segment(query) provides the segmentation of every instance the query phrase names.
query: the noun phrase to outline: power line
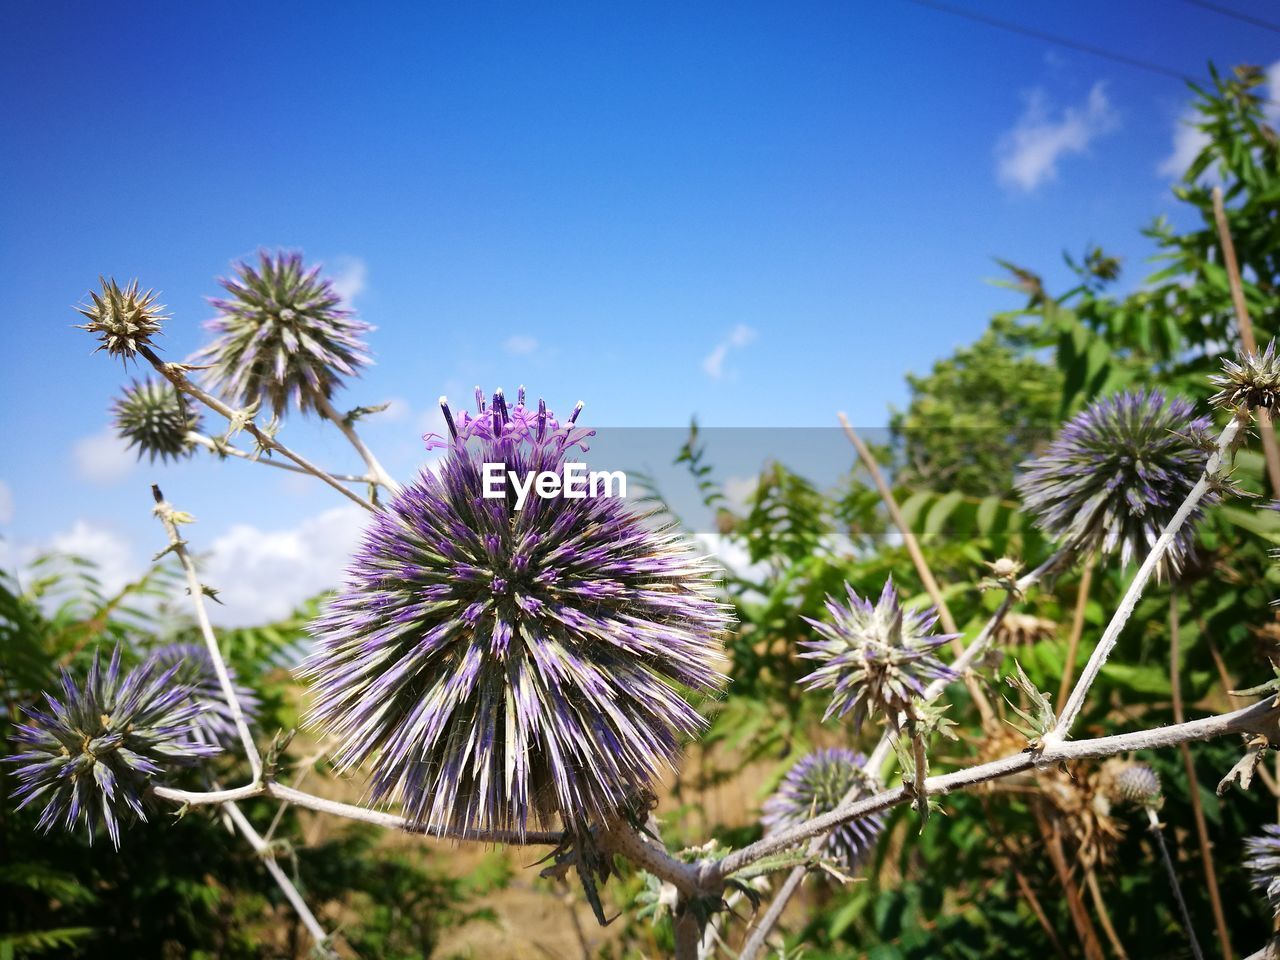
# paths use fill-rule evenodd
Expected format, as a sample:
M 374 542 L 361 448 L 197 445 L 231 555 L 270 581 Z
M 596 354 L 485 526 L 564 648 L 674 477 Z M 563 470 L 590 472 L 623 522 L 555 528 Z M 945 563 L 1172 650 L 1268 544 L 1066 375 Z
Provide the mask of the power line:
M 1163 76 L 1187 83 L 1195 82 L 1191 77 L 1177 70 L 1159 64 L 1111 51 L 1050 33 L 935 0 L 904 0 L 909 3 L 976 22 L 1012 33 L 1036 39 Z
M 1020 24 L 993 17 L 937 0 L 903 0 L 917 6 L 965 19 L 1021 36 L 1028 37 L 1073 50 L 1193 85 L 1199 85 L 1201 81 L 1167 66 L 1098 47 Z M 1258 102 L 1272 106 L 1280 106 L 1280 102 L 1261 96 L 1256 96 Z M 1185 0 L 1198 5 L 1203 4 L 1208 0 Z
M 1245 23 L 1275 32 L 1280 34 L 1280 25 L 1227 7 L 1207 0 L 1182 0 L 1188 4 Z

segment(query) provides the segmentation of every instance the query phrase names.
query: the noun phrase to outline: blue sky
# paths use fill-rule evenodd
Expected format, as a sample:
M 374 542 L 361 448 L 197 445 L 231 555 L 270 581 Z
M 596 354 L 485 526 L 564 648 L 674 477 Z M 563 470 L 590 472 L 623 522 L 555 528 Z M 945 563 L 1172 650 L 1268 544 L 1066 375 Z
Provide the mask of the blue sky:
M 342 399 L 348 405 L 395 400 L 394 413 L 366 431 L 393 471 L 407 476 L 422 459 L 419 437 L 441 392 L 463 399 L 472 385 L 527 384 L 561 409 L 582 398 L 594 424 L 679 427 L 693 415 L 713 426 L 823 426 L 842 408 L 859 424 L 876 425 L 905 397 L 903 378 L 977 336 L 1010 295 L 986 283 L 1002 255 L 1063 281 L 1060 253 L 1095 242 L 1124 257 L 1130 283 L 1146 273 L 1140 225 L 1171 211 L 1169 160 L 1189 94 L 1178 82 L 896 0 L 875 4 L 218 4 L 12 4 L 0 40 L 4 146 L 0 156 L 0 317 L 9 360 L 0 379 L 7 453 L 0 461 L 0 526 L 8 566 L 50 545 L 90 553 L 122 577 L 161 544 L 148 510 L 150 481 L 201 520 L 192 540 L 221 552 L 210 564 L 249 604 L 275 609 L 330 579 L 356 524 L 329 492 L 245 463 L 130 466 L 106 431 L 108 402 L 127 376 L 75 329 L 73 308 L 101 273 L 157 287 L 174 316 L 162 345 L 176 359 L 198 347 L 218 276 L 261 246 L 295 248 L 328 265 L 370 323 L 378 365 Z M 956 4 L 1201 76 L 1205 64 L 1280 61 L 1280 36 L 1181 2 L 1006 5 L 958 0 Z M 335 469 L 352 460 L 343 442 L 295 418 L 284 438 Z M 1268 4 L 1233 0 L 1236 9 L 1279 20 Z

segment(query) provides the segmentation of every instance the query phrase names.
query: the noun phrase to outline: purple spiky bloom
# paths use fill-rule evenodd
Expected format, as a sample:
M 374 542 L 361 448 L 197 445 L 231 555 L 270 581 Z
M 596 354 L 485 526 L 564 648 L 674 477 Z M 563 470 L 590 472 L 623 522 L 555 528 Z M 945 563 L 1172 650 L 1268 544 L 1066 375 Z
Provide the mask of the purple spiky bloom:
M 134 381 L 115 402 L 112 409 L 116 431 L 131 449 L 136 447 L 139 460 L 146 454 L 152 463 L 158 458 L 163 462 L 170 460 L 178 461 L 194 453 L 194 446 L 188 438 L 188 432 L 200 430 L 200 417 L 170 383 L 149 378 L 143 381 Z
M 136 279 L 123 288 L 114 280 L 100 277 L 102 293 L 89 292 L 91 303 L 77 310 L 89 322 L 77 326 L 98 336 L 100 342 L 97 351 L 106 350 L 109 355 L 126 361 L 135 356 L 139 348 L 151 345 L 154 337 L 160 333 L 162 324 L 167 318 L 153 290 L 142 292 Z
M 373 800 L 399 804 L 414 822 L 431 828 L 526 831 L 532 822 L 550 828 L 557 819 L 574 831 L 614 813 L 649 789 L 675 759 L 682 739 L 705 726 L 686 696 L 717 691 L 725 680 L 718 670 L 727 612 L 713 597 L 712 567 L 692 554 L 675 530 L 609 496 L 530 498 L 518 512 L 509 493 L 505 499 L 483 498 L 482 463 L 499 463 L 516 472 L 562 470 L 569 451 L 589 433 L 576 426 L 577 412 L 561 425 L 542 403 L 526 407 L 522 391 L 513 408 L 499 391 L 487 408 L 481 394 L 476 415 L 458 416 L 442 401 L 449 437 L 438 475 L 427 469 L 374 518 L 347 573 L 345 586 L 310 628 L 318 644 L 302 669 L 316 689 L 309 720 L 338 743 L 334 759 L 340 770 L 369 763 Z
M 207 381 L 210 387 L 241 407 L 261 403 L 279 417 L 293 403 L 303 414 L 316 406 L 317 398 L 328 400 L 342 383 L 341 376 L 353 376 L 371 360 L 361 337 L 374 328 L 341 306 L 341 299 L 330 279 L 320 276 L 320 267 L 306 268 L 300 253 L 281 252 L 274 255 L 262 251 L 257 269 L 244 261 L 235 265 L 237 277 L 219 279 L 231 297 L 210 301 L 219 314 L 205 325 L 216 334 L 215 340 L 196 353 L 194 362 L 208 364 Z
M 1276 345 L 1273 339 L 1262 352 L 1241 350 L 1236 360 L 1223 358 L 1223 374 L 1209 376 L 1211 383 L 1219 388 L 1218 392 L 1209 398 L 1209 402 L 1227 409 L 1250 411 L 1254 409 L 1265 409 L 1273 416 L 1280 415 L 1280 359 L 1276 353 Z
M 860 795 L 871 795 L 871 781 L 864 769 L 866 757 L 847 748 L 836 747 L 814 751 L 801 758 L 786 774 L 775 792 L 764 804 L 761 819 L 766 835 L 787 827 L 799 824 L 836 809 L 846 794 L 856 786 Z M 874 847 L 883 828 L 882 818 L 875 814 L 840 825 L 830 833 L 824 845 L 823 851 L 849 870 L 856 869 Z
M 1209 418 L 1195 416 L 1192 403 L 1180 397 L 1168 398 L 1158 390 L 1119 393 L 1097 401 L 1064 425 L 1044 454 L 1024 464 L 1016 485 L 1027 509 L 1034 515 L 1037 526 L 1051 538 L 1082 552 L 1119 553 L 1122 565 L 1149 551 L 1202 474 L 1213 445 L 1208 437 Z M 1157 573 L 1178 572 L 1194 546 L 1194 524 L 1217 497 L 1212 491 L 1200 501 L 1162 559 Z
M 828 689 L 833 693 L 823 720 L 852 713 L 851 720 L 855 734 L 869 714 L 879 713 L 893 729 L 898 729 L 900 715 L 922 700 L 929 683 L 936 679 L 954 679 L 955 673 L 935 656 L 937 649 L 954 638 L 952 634 L 932 634 L 938 616 L 932 608 L 921 611 L 903 610 L 891 578 L 885 584 L 877 604 L 860 598 L 850 585 L 846 584 L 848 606 L 829 596 L 825 604 L 831 618 L 830 622 L 804 618 L 817 632 L 819 639 L 800 642 L 807 649 L 800 657 L 821 662 L 819 668 L 802 679 L 809 690 Z
M 148 658 L 160 671 L 178 667 L 173 679 L 188 688 L 190 698 L 202 708 L 194 722 L 193 735 L 196 740 L 225 751 L 237 748 L 240 740 L 231 709 L 225 698 L 208 650 L 202 644 L 186 643 L 174 643 L 158 648 Z M 259 698 L 251 689 L 237 682 L 236 672 L 228 665 L 227 669 L 245 720 L 252 727 L 259 715 L 261 704 Z
M 1251 872 L 1253 885 L 1266 894 L 1268 901 L 1276 915 L 1280 917 L 1280 824 L 1267 824 L 1262 827 L 1262 835 L 1246 838 L 1244 842 L 1247 855 L 1244 866 Z
M 46 833 L 57 824 L 71 830 L 78 820 L 84 822 L 91 838 L 96 825 L 104 824 L 114 846 L 119 849 L 121 825 L 134 817 L 145 820 L 144 799 L 148 786 L 175 769 L 190 766 L 218 752 L 217 747 L 199 742 L 194 731 L 202 708 L 192 700 L 189 688 L 176 681 L 177 666 L 163 671 L 149 661 L 122 676 L 118 646 L 105 672 L 96 653 L 83 687 L 79 687 L 66 671 L 62 672 L 60 697 L 45 693 L 46 709 L 28 707 L 26 723 L 16 723 L 13 738 L 22 750 L 7 760 L 20 765 L 15 774 L 20 786 L 13 792 L 21 808 L 39 800 L 46 803 L 37 826 Z

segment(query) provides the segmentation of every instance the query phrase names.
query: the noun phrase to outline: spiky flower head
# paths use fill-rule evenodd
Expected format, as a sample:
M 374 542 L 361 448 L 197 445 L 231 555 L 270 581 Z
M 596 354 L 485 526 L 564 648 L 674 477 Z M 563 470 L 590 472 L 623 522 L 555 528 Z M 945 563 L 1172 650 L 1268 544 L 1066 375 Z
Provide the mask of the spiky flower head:
M 530 497 L 519 510 L 509 482 L 500 498 L 484 497 L 483 464 L 497 464 L 521 478 L 544 471 L 562 474 L 570 452 L 589 432 L 575 426 L 579 408 L 561 425 L 543 402 L 527 407 L 522 390 L 513 408 L 499 391 L 488 408 L 479 394 L 476 414 L 457 416 L 441 401 L 450 436 L 430 440 L 447 448 L 438 474 L 427 469 L 370 522 L 342 589 L 310 628 L 318 644 L 303 668 L 316 690 L 309 720 L 338 741 L 335 762 L 341 770 L 369 762 L 373 800 L 399 804 L 413 821 L 432 828 L 525 831 L 531 821 L 547 828 L 558 819 L 572 830 L 606 817 L 643 796 L 677 756 L 681 740 L 705 725 L 685 696 L 716 691 L 725 680 L 718 670 L 727 613 L 713 597 L 710 565 L 693 555 L 677 532 L 610 495 Z
M 1179 397 L 1168 398 L 1159 390 L 1118 393 L 1095 402 L 1063 426 L 1044 454 L 1024 464 L 1016 485 L 1026 507 L 1034 515 L 1037 526 L 1051 538 L 1083 552 L 1119 553 L 1124 566 L 1136 556 L 1145 556 L 1203 473 L 1212 445 L 1208 437 L 1209 418 L 1195 416 L 1191 402 Z M 1157 573 L 1178 572 L 1194 546 L 1194 524 L 1217 495 L 1211 491 L 1196 507 L 1161 560 Z
M 1148 764 L 1121 761 L 1105 770 L 1104 791 L 1111 802 L 1158 807 L 1162 801 L 1161 783 L 1157 774 Z
M 106 350 L 110 356 L 127 360 L 135 356 L 140 347 L 151 345 L 153 337 L 159 334 L 162 322 L 168 319 L 153 290 L 141 292 L 136 278 L 122 289 L 114 279 L 100 278 L 102 293 L 90 291 L 91 304 L 76 309 L 88 322 L 77 326 L 98 336 L 100 342 L 98 350 Z
M 1267 824 L 1262 827 L 1262 835 L 1246 838 L 1244 842 L 1247 856 L 1245 865 L 1252 875 L 1252 882 L 1254 886 L 1265 893 L 1274 913 L 1280 917 L 1280 824 Z
M 859 795 L 871 795 L 871 781 L 864 769 L 866 757 L 844 747 L 817 750 L 804 756 L 787 772 L 776 791 L 764 804 L 761 818 L 767 834 L 798 824 L 836 809 L 849 791 L 856 788 Z M 824 845 L 824 852 L 846 868 L 855 870 L 874 847 L 883 828 L 883 821 L 877 814 L 841 824 L 830 833 Z
M 850 585 L 846 584 L 847 606 L 829 595 L 826 602 L 831 622 L 804 618 L 815 628 L 819 639 L 800 642 L 807 650 L 799 656 L 820 662 L 819 668 L 801 680 L 810 690 L 823 689 L 834 691 L 823 719 L 851 714 L 855 734 L 869 714 L 879 714 L 896 730 L 901 716 L 922 700 L 928 683 L 937 679 L 953 679 L 956 674 L 935 656 L 937 649 L 956 635 L 931 633 L 938 619 L 934 610 L 912 611 L 903 609 L 890 577 L 876 603 L 860 598 Z
M 104 824 L 115 848 L 120 846 L 120 826 L 135 817 L 145 820 L 144 796 L 149 785 L 177 768 L 190 766 L 218 752 L 217 747 L 198 741 L 195 730 L 202 707 L 190 697 L 190 689 L 176 681 L 177 666 L 161 671 L 155 663 L 146 662 L 122 676 L 119 646 L 104 671 L 96 653 L 82 688 L 63 670 L 60 697 L 45 693 L 46 708 L 28 707 L 26 723 L 15 724 L 14 740 L 22 751 L 7 759 L 20 765 L 15 774 L 19 784 L 14 793 L 21 808 L 39 800 L 46 803 L 37 826 L 47 832 L 56 825 L 69 829 L 82 820 L 91 835 L 96 827 Z
M 1273 339 L 1261 353 L 1241 350 L 1237 360 L 1223 358 L 1223 374 L 1210 376 L 1211 383 L 1221 389 L 1210 398 L 1210 402 L 1220 407 L 1247 412 L 1256 409 L 1265 409 L 1274 416 L 1280 415 L 1280 360 L 1277 356 Z
M 173 681 L 188 688 L 189 696 L 201 709 L 193 724 L 193 738 L 224 751 L 237 748 L 239 737 L 231 709 L 224 696 L 210 655 L 204 645 L 191 643 L 172 643 L 156 649 L 148 658 L 158 671 L 167 671 L 174 667 Z M 227 669 L 243 714 L 250 727 L 257 719 L 261 706 L 258 696 L 249 688 L 238 682 L 235 670 L 228 665 Z
M 138 459 L 146 454 L 153 463 L 157 457 L 162 461 L 180 460 L 194 453 L 194 446 L 188 438 L 188 433 L 202 429 L 199 415 L 170 383 L 149 378 L 143 381 L 134 381 L 115 402 L 112 409 L 116 430 L 130 448 L 136 447 Z
M 262 251 L 257 267 L 244 262 L 235 264 L 236 276 L 219 280 L 230 297 L 210 300 L 219 314 L 205 325 L 217 336 L 194 356 L 194 362 L 208 364 L 207 383 L 231 402 L 247 407 L 260 402 L 280 417 L 292 403 L 305 413 L 342 386 L 342 376 L 355 376 L 360 368 L 371 361 L 361 337 L 373 328 L 342 307 L 340 297 L 331 280 L 320 275 L 320 267 L 306 268 L 300 253 L 281 252 L 274 255 Z

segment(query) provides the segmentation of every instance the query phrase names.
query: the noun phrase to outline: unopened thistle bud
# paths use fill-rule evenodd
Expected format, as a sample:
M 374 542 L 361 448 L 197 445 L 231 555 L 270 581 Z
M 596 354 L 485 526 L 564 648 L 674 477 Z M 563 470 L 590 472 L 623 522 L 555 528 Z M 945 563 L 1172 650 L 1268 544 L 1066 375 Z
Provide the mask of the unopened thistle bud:
M 153 337 L 159 334 L 162 322 L 169 317 L 163 313 L 164 307 L 158 303 L 154 291 L 141 292 L 136 278 L 122 289 L 114 279 L 100 278 L 102 293 L 90 292 L 91 304 L 77 309 L 89 322 L 77 326 L 98 336 L 100 342 L 98 350 L 106 350 L 110 356 L 127 360 L 134 357 L 140 347 L 151 345 Z
M 321 398 L 327 400 L 342 383 L 342 376 L 356 376 L 360 368 L 371 362 L 361 337 L 373 329 L 341 305 L 341 299 L 330 280 L 320 275 L 320 267 L 306 269 L 299 253 L 260 254 L 258 268 L 243 262 L 236 264 L 236 277 L 219 281 L 231 296 L 210 301 L 219 314 L 205 325 L 217 336 L 196 354 L 193 361 L 209 365 L 207 383 L 231 402 L 246 407 L 259 403 L 280 417 L 292 403 L 305 413 Z
M 937 649 L 956 635 L 931 633 L 938 618 L 932 608 L 922 611 L 903 610 L 891 579 L 886 582 L 877 604 L 861 598 L 846 584 L 847 606 L 828 596 L 826 606 L 831 618 L 830 622 L 805 618 L 815 629 L 820 639 L 800 642 L 807 651 L 799 656 L 820 662 L 821 666 L 802 680 L 811 689 L 828 689 L 834 691 L 824 718 L 850 714 L 855 734 L 869 714 L 881 714 L 888 725 L 897 730 L 900 715 L 922 699 L 929 683 L 936 679 L 952 679 L 956 675 L 935 656 Z
M 1155 771 L 1147 764 L 1121 761 L 1118 765 L 1105 771 L 1104 790 L 1109 800 L 1114 803 L 1128 803 L 1145 807 L 1159 807 L 1162 801 L 1161 783 Z
M 1015 485 L 1038 527 L 1049 537 L 1082 552 L 1119 553 L 1122 565 L 1149 552 L 1203 472 L 1213 445 L 1208 437 L 1209 419 L 1194 417 L 1191 403 L 1180 397 L 1167 398 L 1159 391 L 1123 392 L 1095 402 L 1063 426 L 1044 454 L 1026 463 Z M 1161 560 L 1157 572 L 1178 571 L 1194 546 L 1194 523 L 1203 515 L 1203 508 L 1218 499 L 1213 490 L 1198 503 Z
M 767 835 L 783 828 L 799 824 L 836 809 L 846 794 L 854 789 L 855 797 L 871 795 L 872 789 L 871 777 L 863 770 L 867 757 L 848 749 L 838 747 L 817 750 L 801 758 L 786 774 L 776 791 L 763 805 L 762 820 Z M 824 852 L 848 870 L 856 869 L 874 847 L 883 828 L 883 821 L 878 815 L 870 815 L 841 825 L 833 830 L 824 844 Z
M 115 428 L 130 448 L 137 448 L 138 459 L 147 454 L 152 463 L 158 458 L 162 461 L 179 460 L 192 454 L 195 449 L 187 434 L 201 429 L 200 416 L 169 382 L 149 379 L 141 382 L 135 381 L 113 405 Z
M 715 692 L 725 681 L 718 669 L 728 614 L 715 598 L 711 565 L 692 554 L 675 529 L 633 510 L 620 497 L 533 496 L 517 510 L 514 495 L 485 497 L 484 464 L 499 464 L 519 477 L 563 470 L 568 449 L 590 433 L 575 426 L 578 410 L 562 425 L 542 402 L 528 407 L 521 393 L 512 406 L 499 391 L 488 406 L 480 393 L 474 417 L 441 404 L 450 437 L 431 439 L 448 450 L 438 473 L 427 469 L 372 519 L 342 588 L 310 628 L 317 646 L 302 670 L 315 689 L 309 721 L 336 741 L 335 763 L 340 771 L 368 763 L 374 801 L 398 804 L 413 822 L 436 829 L 525 831 L 533 824 L 579 829 L 615 814 L 651 789 L 679 753 L 681 741 L 705 725 L 685 696 Z
M 46 708 L 28 707 L 26 723 L 16 723 L 14 740 L 22 750 L 7 760 L 20 765 L 14 774 L 19 784 L 14 793 L 20 808 L 37 801 L 46 803 L 37 826 L 46 832 L 58 825 L 68 830 L 83 821 L 91 837 L 97 825 L 104 825 L 115 848 L 120 846 L 120 826 L 134 817 L 145 820 L 144 798 L 149 785 L 176 769 L 192 765 L 218 752 L 216 747 L 199 741 L 194 730 L 202 707 L 191 698 L 191 689 L 175 681 L 177 666 L 161 672 L 154 663 L 145 663 L 121 677 L 120 651 L 117 647 L 105 672 L 96 653 L 83 687 L 78 687 L 68 673 L 62 673 L 60 697 L 45 693 Z
M 1277 356 L 1273 339 L 1261 353 L 1241 350 L 1237 360 L 1223 358 L 1223 374 L 1210 376 L 1211 383 L 1221 389 L 1210 398 L 1210 402 L 1220 407 L 1248 412 L 1257 409 L 1266 410 L 1274 416 L 1280 415 L 1280 360 Z

